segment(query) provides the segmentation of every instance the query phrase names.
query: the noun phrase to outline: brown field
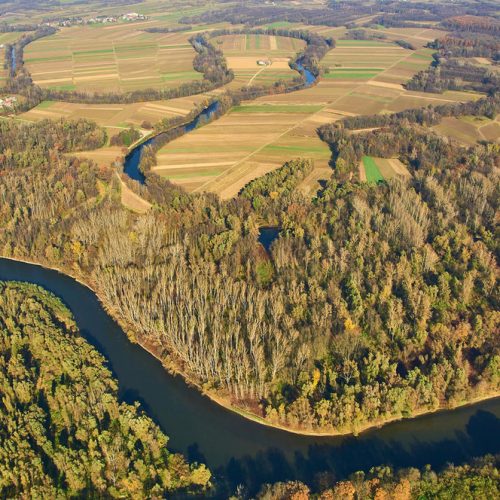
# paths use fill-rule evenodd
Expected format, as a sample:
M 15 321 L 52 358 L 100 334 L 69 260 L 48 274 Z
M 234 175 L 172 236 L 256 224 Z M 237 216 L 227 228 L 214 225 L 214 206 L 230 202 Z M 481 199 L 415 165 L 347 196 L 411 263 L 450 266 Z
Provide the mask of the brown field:
M 297 39 L 286 37 L 262 35 L 233 34 L 218 37 L 211 41 L 224 52 L 229 66 L 235 72 L 235 80 L 229 84 L 229 88 L 236 88 L 247 85 L 272 85 L 275 81 L 291 79 L 299 75 L 289 67 L 289 60 L 304 47 L 305 43 Z M 258 59 L 270 63 L 266 66 L 261 66 L 257 64 Z
M 195 71 L 192 66 L 193 59 L 196 54 L 188 40 L 191 33 L 153 34 L 140 31 L 141 23 L 127 24 L 88 26 L 65 28 L 52 36 L 35 41 L 25 49 L 25 62 L 35 82 L 43 87 L 90 91 L 127 91 L 142 88 L 156 88 L 175 87 L 182 83 L 202 78 L 202 74 Z
M 151 204 L 139 196 L 135 193 L 120 179 L 121 195 L 121 203 L 132 211 L 138 213 L 142 214 L 147 212 L 152 206 Z
M 193 96 L 163 101 L 157 101 L 128 104 L 100 105 L 93 105 L 46 101 L 24 114 L 20 115 L 20 119 L 31 121 L 37 121 L 48 118 L 55 119 L 62 117 L 73 119 L 80 118 L 87 118 L 95 121 L 108 129 L 108 135 L 113 135 L 130 126 L 140 127 L 145 120 L 154 124 L 163 118 L 187 115 L 192 109 L 205 100 L 208 96 L 200 95 Z
M 441 123 L 432 128 L 440 134 L 454 139 L 465 145 L 472 145 L 483 140 L 500 142 L 500 123 L 489 119 L 485 117 L 462 117 L 458 118 L 450 117 L 442 119 Z

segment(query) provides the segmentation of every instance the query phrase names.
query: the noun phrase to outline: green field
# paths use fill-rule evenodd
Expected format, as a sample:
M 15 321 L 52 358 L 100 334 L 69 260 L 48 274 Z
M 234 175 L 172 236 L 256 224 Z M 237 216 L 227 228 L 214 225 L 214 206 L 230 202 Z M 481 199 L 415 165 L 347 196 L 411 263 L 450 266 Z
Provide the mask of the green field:
M 367 182 L 372 183 L 377 183 L 385 180 L 381 173 L 375 161 L 372 157 L 368 156 L 363 156 L 362 160 L 365 170 Z

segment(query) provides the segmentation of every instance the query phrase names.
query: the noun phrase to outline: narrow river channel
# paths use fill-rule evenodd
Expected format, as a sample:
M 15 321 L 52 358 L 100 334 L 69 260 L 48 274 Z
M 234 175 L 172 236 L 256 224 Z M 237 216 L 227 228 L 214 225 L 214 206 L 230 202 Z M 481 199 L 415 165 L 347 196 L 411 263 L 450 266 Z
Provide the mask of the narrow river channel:
M 125 334 L 103 309 L 93 292 L 66 275 L 37 266 L 0 258 L 0 280 L 13 280 L 33 283 L 42 286 L 60 297 L 71 310 L 83 336 L 105 356 L 119 384 L 120 397 L 129 402 L 140 401 L 143 407 L 157 422 L 170 438 L 169 447 L 185 454 L 189 459 L 206 462 L 217 475 L 224 478 L 230 488 L 245 483 L 253 491 L 265 482 L 292 479 L 310 481 L 316 472 L 329 470 L 339 479 L 354 471 L 384 464 L 400 467 L 432 465 L 438 467 L 448 462 L 460 462 L 476 455 L 500 452 L 500 397 L 470 406 L 397 422 L 364 433 L 358 437 L 317 437 L 303 436 L 271 428 L 248 420 L 221 407 L 186 385 L 182 378 L 168 374 L 159 362 L 139 346 L 129 342 Z

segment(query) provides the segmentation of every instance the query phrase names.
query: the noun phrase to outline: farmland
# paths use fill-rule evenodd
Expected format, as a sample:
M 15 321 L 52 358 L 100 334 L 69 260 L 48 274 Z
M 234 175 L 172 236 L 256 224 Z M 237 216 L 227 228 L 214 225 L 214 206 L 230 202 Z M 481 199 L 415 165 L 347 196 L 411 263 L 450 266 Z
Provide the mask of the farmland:
M 302 40 L 281 36 L 242 34 L 222 35 L 214 39 L 213 43 L 224 51 L 228 65 L 235 73 L 235 79 L 230 83 L 229 88 L 235 88 L 247 85 L 270 85 L 276 81 L 293 79 L 298 73 L 289 67 L 289 60 L 306 45 Z M 257 61 L 260 61 L 266 65 L 259 65 Z
M 314 160 L 315 169 L 300 186 L 305 194 L 315 193 L 321 181 L 330 177 L 330 149 L 318 138 L 316 130 L 320 125 L 354 115 L 402 111 L 403 109 L 478 99 L 480 94 L 457 92 L 434 94 L 406 91 L 402 85 L 416 73 L 428 67 L 432 60 L 432 50 L 424 46 L 445 32 L 432 29 L 371 28 L 366 31 L 385 38 L 362 40 L 347 39 L 345 27 L 307 26 L 287 22 L 283 27 L 305 29 L 336 38 L 336 46 L 319 62 L 324 72 L 317 85 L 297 92 L 265 96 L 235 107 L 221 119 L 172 142 L 161 149 L 154 171 L 192 192 L 212 191 L 224 198 L 234 197 L 247 182 L 278 167 L 290 159 L 304 157 Z M 160 15 L 156 13 L 147 21 L 132 25 L 88 26 L 61 29 L 58 33 L 30 44 L 26 50 L 26 63 L 35 81 L 43 87 L 120 92 L 148 87 L 159 88 L 174 87 L 203 75 L 193 70 L 192 63 L 195 53 L 188 41 L 193 32 L 228 27 L 220 24 L 194 27 L 178 33 L 148 33 L 141 30 L 145 27 L 175 26 L 180 17 L 175 11 Z M 211 42 L 223 52 L 236 78 L 225 87 L 235 89 L 250 85 L 270 85 L 278 80 L 295 78 L 298 73 L 289 67 L 289 60 L 305 47 L 303 41 L 289 37 L 237 33 L 214 37 Z M 19 118 L 31 121 L 62 116 L 91 118 L 107 129 L 109 137 L 130 126 L 141 127 L 145 121 L 153 124 L 166 117 L 183 116 L 210 95 L 196 96 L 148 103 L 91 105 L 45 101 Z M 495 136 L 498 123 L 485 123 L 481 130 L 470 124 L 461 124 L 480 137 Z M 88 154 L 102 164 L 117 158 L 116 148 L 105 148 Z M 383 178 L 391 177 L 391 166 L 382 162 Z M 411 43 L 415 50 L 404 48 L 394 42 L 403 39 Z M 220 89 L 209 94 L 217 95 Z
M 401 84 L 408 76 L 429 65 L 431 58 L 428 49 L 408 50 L 389 42 L 352 41 L 346 40 L 339 43 L 321 62 L 331 72 L 324 75 L 316 86 L 288 94 L 265 96 L 237 107 L 219 120 L 170 143 L 160 151 L 156 172 L 191 191 L 212 191 L 224 198 L 234 197 L 247 182 L 282 165 L 285 161 L 298 157 L 314 159 L 315 169 L 300 186 L 305 194 L 314 193 L 319 187 L 318 183 L 331 175 L 329 164 L 330 150 L 318 137 L 316 130 L 320 125 L 353 115 L 398 111 L 409 108 L 478 99 L 478 94 L 455 92 L 434 94 L 406 91 Z M 382 163 L 386 178 L 392 177 L 390 165 Z M 323 30 L 326 35 L 331 32 L 331 28 Z M 337 72 L 339 77 L 330 77 Z
M 188 40 L 191 35 L 187 33 L 148 33 L 141 31 L 140 26 L 134 27 L 124 24 L 94 27 L 93 25 L 63 29 L 52 36 L 38 40 L 29 45 L 25 52 L 25 62 L 35 82 L 42 87 L 67 90 L 92 91 L 112 91 L 121 92 L 144 88 L 160 88 L 175 87 L 179 84 L 203 78 L 201 74 L 193 69 L 192 62 L 196 53 Z
M 359 167 L 359 177 L 361 181 L 371 183 L 376 183 L 397 177 L 402 178 L 406 178 L 410 177 L 410 174 L 405 166 L 401 162 L 400 160 L 393 158 L 389 159 L 364 156 Z
M 49 101 L 45 101 L 36 107 L 21 115 L 19 119 L 30 121 L 38 121 L 44 119 L 54 119 L 62 117 L 71 118 L 84 117 L 95 121 L 108 130 L 108 135 L 111 136 L 123 129 L 131 126 L 140 127 L 145 120 L 153 124 L 164 118 L 172 118 L 180 116 L 185 116 L 195 107 L 206 99 L 202 94 L 188 97 L 162 101 L 142 102 L 130 104 L 114 104 L 92 105 Z
M 467 146 L 471 145 L 479 141 L 488 140 L 500 142 L 500 127 L 499 116 L 496 120 L 492 120 L 485 117 L 465 117 L 458 118 L 450 117 L 443 119 L 441 123 L 433 127 L 435 131 L 444 136 L 450 137 Z

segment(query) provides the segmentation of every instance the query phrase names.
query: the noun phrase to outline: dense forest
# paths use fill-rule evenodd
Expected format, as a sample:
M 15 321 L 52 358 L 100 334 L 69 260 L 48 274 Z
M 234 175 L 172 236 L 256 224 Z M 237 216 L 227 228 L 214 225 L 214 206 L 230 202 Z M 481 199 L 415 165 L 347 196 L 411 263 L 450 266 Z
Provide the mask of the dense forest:
M 396 500 L 429 499 L 458 499 L 465 500 L 498 498 L 500 494 L 499 457 L 487 456 L 461 466 L 450 466 L 438 473 L 429 468 L 421 471 L 417 469 L 406 469 L 395 471 L 389 467 L 378 467 L 371 469 L 369 473 L 359 472 L 353 474 L 349 480 L 339 481 L 331 488 L 325 489 L 319 493 L 312 494 L 307 486 L 298 481 L 265 485 L 256 497 L 260 500 L 306 500 L 310 499 L 327 500 L 349 500 L 360 499 L 373 500 L 392 499 Z
M 189 465 L 181 455 L 170 453 L 166 447 L 168 439 L 151 419 L 134 406 L 119 402 L 117 398 L 117 384 L 104 364 L 104 358 L 80 336 L 71 314 L 59 299 L 36 286 L 12 282 L 0 282 L 0 495 L 4 498 L 67 498 L 71 497 L 102 498 L 158 498 L 172 491 L 197 491 L 209 485 L 210 473 L 204 466 Z
M 86 160 L 70 158 L 55 148 L 21 168 L 10 162 L 0 169 L 0 247 L 4 255 L 32 259 L 70 271 L 88 281 L 135 338 L 188 377 L 277 423 L 293 427 L 337 431 L 359 429 L 368 424 L 461 402 L 498 391 L 498 315 L 497 258 L 499 250 L 494 223 L 499 201 L 498 145 L 482 144 L 464 150 L 403 117 L 378 130 L 353 135 L 339 127 L 322 127 L 321 136 L 332 148 L 333 177 L 313 202 L 303 198 L 296 187 L 311 168 L 307 161 L 297 160 L 249 184 L 238 198 L 223 203 L 212 195 L 190 195 L 155 175 L 143 188 L 156 208 L 143 216 L 133 215 L 119 205 L 118 183 L 111 168 L 98 168 Z M 413 175 L 409 182 L 393 181 L 377 186 L 356 183 L 357 167 L 362 154 L 400 158 Z M 9 147 L 13 158 L 24 157 L 29 137 L 17 131 L 22 125 L 6 122 L 0 131 L 3 153 Z M 262 223 L 279 226 L 280 236 L 267 253 L 256 239 Z

